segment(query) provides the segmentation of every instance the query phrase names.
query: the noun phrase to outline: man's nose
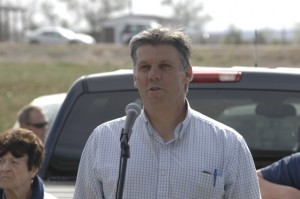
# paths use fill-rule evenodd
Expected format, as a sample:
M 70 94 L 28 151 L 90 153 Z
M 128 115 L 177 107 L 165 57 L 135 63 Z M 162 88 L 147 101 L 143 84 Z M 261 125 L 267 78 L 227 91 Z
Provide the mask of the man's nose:
M 160 79 L 161 77 L 161 70 L 160 72 L 159 68 L 155 67 L 152 67 L 149 72 L 149 79 L 154 80 Z

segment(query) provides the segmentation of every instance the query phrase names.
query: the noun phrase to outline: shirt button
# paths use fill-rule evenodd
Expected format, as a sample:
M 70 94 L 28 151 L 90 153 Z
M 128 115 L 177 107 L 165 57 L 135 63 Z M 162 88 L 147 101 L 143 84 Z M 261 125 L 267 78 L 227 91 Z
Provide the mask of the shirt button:
M 166 176 L 166 172 L 165 171 L 161 171 L 161 176 Z

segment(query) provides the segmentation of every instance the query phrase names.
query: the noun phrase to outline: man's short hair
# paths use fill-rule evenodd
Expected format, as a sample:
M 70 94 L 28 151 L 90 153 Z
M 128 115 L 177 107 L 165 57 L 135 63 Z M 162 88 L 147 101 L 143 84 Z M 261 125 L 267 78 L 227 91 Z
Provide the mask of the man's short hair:
M 30 123 L 30 116 L 32 111 L 38 111 L 42 113 L 42 111 L 39 107 L 32 105 L 27 105 L 23 107 L 20 111 L 18 115 L 18 120 L 20 124 L 26 124 Z

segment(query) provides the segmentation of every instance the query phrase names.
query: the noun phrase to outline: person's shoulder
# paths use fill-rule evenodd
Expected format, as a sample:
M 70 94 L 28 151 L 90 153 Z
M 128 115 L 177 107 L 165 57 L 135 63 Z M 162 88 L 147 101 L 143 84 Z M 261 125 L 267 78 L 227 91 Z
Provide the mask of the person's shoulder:
M 123 117 L 117 118 L 103 123 L 97 126 L 94 130 L 91 135 L 91 137 L 96 137 L 109 136 L 107 137 L 115 136 L 115 132 L 116 133 L 120 132 L 118 130 L 122 128 L 125 120 L 125 116 Z
M 195 110 L 191 109 L 190 112 L 194 119 L 195 117 L 196 121 L 201 122 L 204 124 L 205 124 L 209 125 L 215 129 L 217 129 L 223 131 L 225 130 L 226 133 L 229 133 L 239 137 L 241 136 L 236 130 L 229 126 L 216 120 L 201 113 Z
M 287 157 L 289 159 L 291 160 L 289 161 L 292 161 L 299 165 L 300 163 L 300 152 L 296 152 L 298 153 L 294 153 Z
M 281 164 L 290 165 L 294 164 L 299 165 L 300 163 L 300 152 L 295 152 L 297 153 L 293 153 L 290 155 L 286 156 L 274 163 L 275 164 Z
M 297 169 L 300 162 L 300 152 L 296 152 L 298 153 L 294 153 L 288 156 L 286 156 L 282 158 L 270 165 L 266 167 L 259 169 L 265 178 L 265 173 L 269 171 L 271 167 L 274 171 L 274 168 L 287 168 L 291 167 L 296 166 Z
M 121 125 L 122 125 L 126 118 L 125 116 L 117 118 L 116 118 L 105 122 L 97 126 L 96 129 L 101 129 L 109 127 L 109 128 L 114 127 Z
M 45 192 L 44 193 L 44 199 L 58 199 L 58 198 L 49 193 Z

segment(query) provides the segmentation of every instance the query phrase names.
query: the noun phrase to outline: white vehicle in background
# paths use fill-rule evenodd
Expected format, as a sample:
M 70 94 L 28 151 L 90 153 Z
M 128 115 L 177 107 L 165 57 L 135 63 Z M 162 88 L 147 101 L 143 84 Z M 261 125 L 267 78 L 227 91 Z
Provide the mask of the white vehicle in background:
M 154 28 L 160 26 L 160 24 L 153 20 L 149 20 L 138 19 L 127 22 L 125 25 L 121 34 L 121 40 L 123 44 L 129 44 L 130 41 L 132 37 L 140 32 L 149 28 Z
M 101 38 L 102 42 L 107 43 L 112 43 L 118 45 L 127 45 L 133 36 L 142 31 L 149 28 L 154 28 L 160 26 L 162 25 L 160 24 L 167 24 L 167 21 L 172 21 L 170 20 L 166 20 L 165 18 L 155 17 L 153 16 L 141 15 L 140 15 L 131 14 L 123 16 L 109 19 L 104 22 L 102 26 Z
M 42 111 L 46 118 L 48 122 L 48 128 L 50 128 L 51 127 L 54 120 L 66 96 L 66 93 L 60 93 L 56 94 L 46 95 L 40 96 L 32 100 L 29 104 L 32 105 L 39 107 Z M 18 121 L 16 121 L 13 127 L 13 128 L 17 128 L 20 126 Z
M 54 26 L 46 26 L 48 27 L 43 27 L 27 33 L 25 36 L 25 42 L 31 44 L 93 44 L 95 43 L 95 39 L 91 36 L 87 34 L 79 33 L 77 33 L 71 30 L 65 28 Z

